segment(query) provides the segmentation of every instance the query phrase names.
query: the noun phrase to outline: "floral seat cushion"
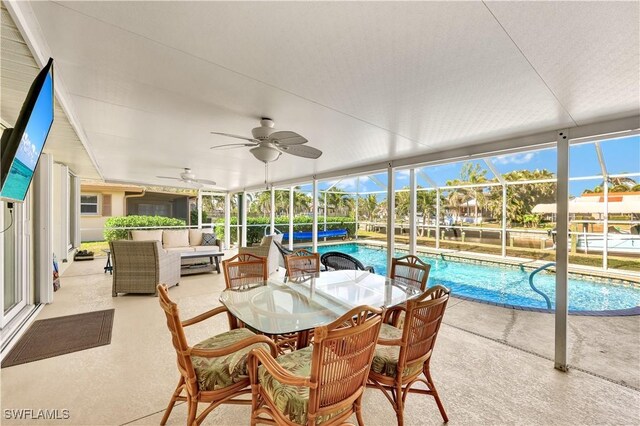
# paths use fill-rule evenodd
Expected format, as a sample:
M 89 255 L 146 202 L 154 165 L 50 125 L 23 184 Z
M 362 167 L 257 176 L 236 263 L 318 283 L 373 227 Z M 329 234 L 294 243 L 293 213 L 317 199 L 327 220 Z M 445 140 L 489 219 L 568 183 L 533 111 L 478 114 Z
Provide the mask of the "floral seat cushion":
M 400 349 L 400 346 L 395 346 L 377 345 L 374 356 L 371 369 L 376 373 L 391 377 L 395 377 L 396 375 Z M 401 339 L 403 331 L 388 324 L 383 323 L 380 331 L 379 338 L 392 340 L 395 339 Z M 423 369 L 423 362 L 416 362 L 406 366 L 403 372 L 403 377 L 410 376 Z
M 198 357 L 196 356 L 192 357 L 192 361 L 199 385 L 200 389 L 204 391 L 208 391 L 221 389 L 248 378 L 247 360 L 248 354 L 252 349 L 261 347 L 268 351 L 270 350 L 268 345 L 263 343 L 257 343 L 225 356 L 212 358 Z M 255 335 L 253 332 L 245 328 L 239 328 L 215 336 L 198 343 L 193 347 L 201 349 L 220 349 L 231 345 L 237 342 Z
M 306 424 L 307 418 L 309 399 L 309 388 L 301 386 L 294 386 L 283 384 L 278 381 L 261 365 L 258 370 L 258 377 L 261 385 L 264 390 L 280 412 L 289 418 L 290 421 L 301 425 Z M 297 376 L 310 377 L 311 363 L 313 351 L 313 347 L 308 347 L 303 349 L 282 355 L 276 358 L 276 362 L 288 371 Z M 332 413 L 324 414 L 316 419 L 316 424 L 320 424 L 339 414 L 346 409 L 342 409 Z

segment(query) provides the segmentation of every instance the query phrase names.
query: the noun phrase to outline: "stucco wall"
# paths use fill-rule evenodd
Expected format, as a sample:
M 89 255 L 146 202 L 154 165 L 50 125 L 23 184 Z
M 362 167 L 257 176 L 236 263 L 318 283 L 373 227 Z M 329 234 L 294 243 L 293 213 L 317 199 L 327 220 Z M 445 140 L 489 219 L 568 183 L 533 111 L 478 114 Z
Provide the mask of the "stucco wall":
M 121 216 L 125 215 L 124 208 L 124 199 L 125 191 L 102 190 L 91 188 L 87 189 L 81 188 L 81 195 L 98 195 L 99 201 L 99 214 L 81 214 L 80 224 L 81 232 L 81 241 L 100 241 L 104 240 L 103 233 L 105 222 L 110 216 Z M 106 194 L 111 195 L 111 215 L 103 215 L 103 209 L 102 196 Z

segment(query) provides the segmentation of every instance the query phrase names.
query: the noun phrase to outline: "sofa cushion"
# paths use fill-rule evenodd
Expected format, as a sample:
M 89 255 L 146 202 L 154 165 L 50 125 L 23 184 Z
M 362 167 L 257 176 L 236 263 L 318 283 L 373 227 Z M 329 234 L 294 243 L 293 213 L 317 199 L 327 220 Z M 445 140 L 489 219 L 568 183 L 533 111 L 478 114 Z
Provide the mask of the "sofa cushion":
M 197 252 L 218 252 L 220 251 L 218 247 L 219 246 L 194 246 L 196 247 L 191 247 Z
M 174 253 L 191 252 L 195 251 L 194 247 L 186 246 L 184 247 L 169 247 L 164 249 L 165 252 L 170 253 Z
M 273 239 L 273 235 L 266 235 L 265 237 L 264 235 L 261 241 L 260 246 L 269 246 Z
M 182 247 L 189 247 L 189 235 L 188 230 L 184 229 L 185 230 L 164 230 L 162 236 L 163 248 Z
M 202 235 L 204 231 L 201 229 L 190 229 L 189 232 L 189 245 L 192 246 L 198 246 L 202 245 Z
M 131 233 L 131 239 L 134 241 L 158 241 L 162 242 L 163 236 L 163 230 L 132 230 Z
M 202 233 L 202 246 L 217 246 L 217 239 L 216 234 L 210 233 Z

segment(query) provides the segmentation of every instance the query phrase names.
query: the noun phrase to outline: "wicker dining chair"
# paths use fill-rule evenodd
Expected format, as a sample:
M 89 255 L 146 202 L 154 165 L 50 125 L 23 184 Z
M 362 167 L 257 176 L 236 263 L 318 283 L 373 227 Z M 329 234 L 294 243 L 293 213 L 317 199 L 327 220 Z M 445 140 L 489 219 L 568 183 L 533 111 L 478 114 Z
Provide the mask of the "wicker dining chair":
M 285 264 L 289 278 L 297 278 L 307 274 L 319 273 L 320 269 L 320 257 L 318 253 L 312 253 L 304 249 L 300 249 L 293 252 L 291 255 L 285 256 Z
M 386 312 L 385 316 L 389 316 L 395 310 L 404 310 L 406 315 L 403 329 L 399 329 L 383 322 L 378 341 L 367 386 L 380 389 L 391 403 L 396 413 L 398 426 L 403 424 L 403 412 L 407 397 L 409 393 L 427 394 L 434 397 L 444 423 L 449 421 L 437 391 L 430 372 L 430 361 L 437 336 L 449 297 L 449 289 L 439 285 L 430 288 L 417 298 L 407 302 L 406 306 L 395 307 Z M 422 382 L 427 386 L 427 390 L 411 387 L 418 382 Z M 419 376 L 424 373 L 424 378 Z
M 262 423 L 284 425 L 331 425 L 342 424 L 354 413 L 362 426 L 361 401 L 381 324 L 381 310 L 367 306 L 360 306 L 351 310 L 330 324 L 316 328 L 313 346 L 274 358 L 263 348 L 252 350 L 248 358 L 252 388 L 252 408 L 251 425 Z
M 395 282 L 418 288 L 422 291 L 425 290 L 431 265 L 426 263 L 416 256 L 412 255 L 408 255 L 406 256 L 392 259 L 390 276 Z
M 247 253 L 240 253 L 222 262 L 224 272 L 226 288 L 228 289 L 250 284 L 260 283 L 268 280 L 268 273 L 267 258 Z
M 369 266 L 365 266 L 357 259 L 347 254 L 340 252 L 333 251 L 322 254 L 320 261 L 327 270 L 358 270 L 367 271 L 373 273 L 375 272 L 373 267 Z
M 249 404 L 248 399 L 234 399 L 238 396 L 250 393 L 246 359 L 251 349 L 258 348 L 275 356 L 278 352 L 275 345 L 268 337 L 256 335 L 246 328 L 236 328 L 235 320 L 223 305 L 185 321 L 180 321 L 178 305 L 169 299 L 166 285 L 158 285 L 157 288 L 161 307 L 165 313 L 168 327 L 172 337 L 172 342 L 177 355 L 177 363 L 180 374 L 180 380 L 171 398 L 160 424 L 165 425 L 176 402 L 187 401 L 187 426 L 199 425 L 209 413 L 222 403 Z M 229 321 L 230 331 L 212 337 L 192 346 L 188 344 L 184 331 L 184 327 L 190 326 L 221 313 L 226 313 Z M 210 403 L 199 416 L 197 414 L 198 403 Z

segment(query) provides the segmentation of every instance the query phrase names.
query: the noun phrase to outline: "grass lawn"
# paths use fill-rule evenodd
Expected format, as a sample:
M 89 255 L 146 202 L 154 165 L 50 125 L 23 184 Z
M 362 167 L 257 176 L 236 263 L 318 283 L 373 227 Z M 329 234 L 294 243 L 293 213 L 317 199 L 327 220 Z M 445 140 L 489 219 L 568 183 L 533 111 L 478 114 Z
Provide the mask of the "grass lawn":
M 106 253 L 101 250 L 105 249 L 109 249 L 108 241 L 92 241 L 90 242 L 82 242 L 80 246 L 79 250 L 85 250 L 94 252 L 94 257 L 105 257 Z

